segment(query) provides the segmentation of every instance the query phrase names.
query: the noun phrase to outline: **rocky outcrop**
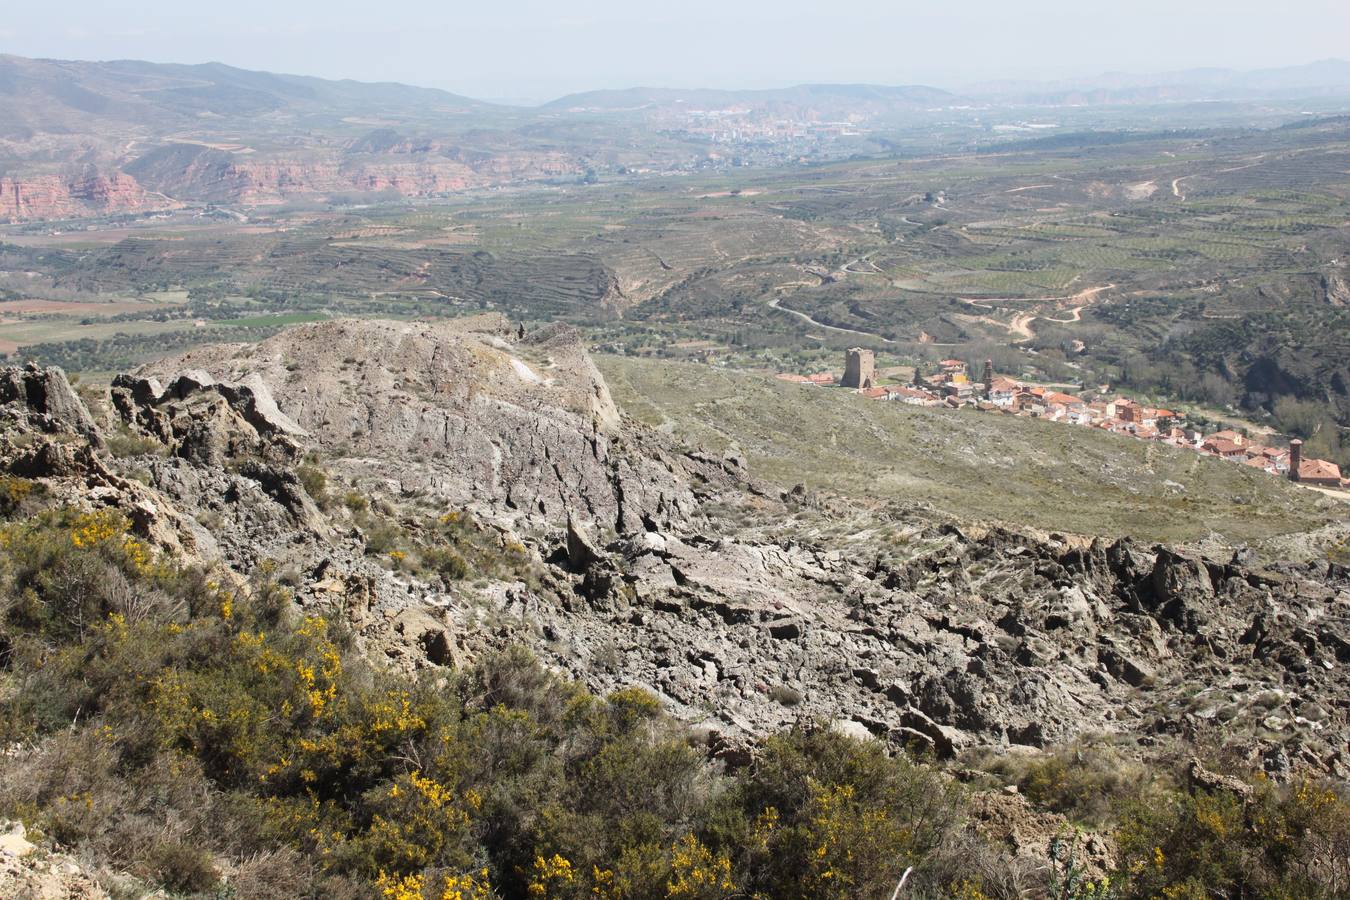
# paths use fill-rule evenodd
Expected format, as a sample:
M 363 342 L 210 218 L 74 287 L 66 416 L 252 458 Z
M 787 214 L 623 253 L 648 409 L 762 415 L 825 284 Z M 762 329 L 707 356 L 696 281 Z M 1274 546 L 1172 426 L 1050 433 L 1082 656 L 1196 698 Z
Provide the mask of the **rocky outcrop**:
M 211 552 L 214 539 L 156 491 L 115 471 L 103 452 L 106 442 L 85 404 L 78 398 L 59 368 L 41 369 L 33 365 L 0 369 L 0 472 L 43 484 L 48 502 L 86 508 L 112 507 L 124 513 L 140 535 L 158 547 L 188 556 Z
M 1062 815 L 1035 811 L 1025 797 L 1017 792 L 975 792 L 970 799 L 971 828 L 995 845 L 1004 849 L 1012 856 L 1014 867 L 1029 870 L 1034 883 L 1042 885 L 1052 881 L 1052 873 L 1064 874 L 1072 864 L 1078 877 L 1087 882 L 1097 882 L 1111 874 L 1116 864 L 1117 850 L 1114 840 L 1107 834 L 1079 831 Z
M 626 433 L 608 389 L 573 332 L 552 332 L 515 347 L 509 340 L 515 329 L 502 317 L 493 315 L 446 322 L 406 323 L 341 320 L 294 328 L 253 348 L 209 347 L 149 366 L 140 376 L 170 382 L 185 371 L 200 370 L 213 380 L 266 386 L 280 410 L 309 435 L 307 445 L 353 478 L 376 481 L 394 494 L 427 494 L 452 507 L 477 506 L 486 516 L 504 522 L 534 521 L 561 528 L 572 514 L 623 533 L 688 517 L 696 505 L 679 458 L 647 450 L 640 435 Z M 141 423 L 162 435 L 165 427 Z
M 173 379 L 165 389 L 157 379 L 119 375 L 112 381 L 110 400 L 124 422 L 164 444 L 172 454 L 206 465 L 222 466 L 231 458 L 251 457 L 296 459 L 302 450 L 299 441 L 308 434 L 279 410 L 267 386 L 255 373 L 238 382 L 219 382 L 202 371 L 190 370 Z
M 1131 733 L 1149 739 L 1191 739 L 1211 729 L 1257 748 L 1263 735 L 1280 732 L 1305 762 L 1323 771 L 1345 771 L 1346 708 L 1332 712 L 1325 703 L 1350 688 L 1342 674 L 1346 621 L 1324 617 L 1324 610 L 1350 605 L 1347 588 L 1310 569 L 1284 575 L 1205 560 L 1164 547 L 1145 548 L 1128 541 L 1080 547 L 1047 543 L 996 530 L 976 536 L 930 524 L 909 538 L 928 549 L 901 564 L 870 564 L 853 552 L 821 545 L 766 541 L 751 528 L 718 537 L 656 532 L 617 541 L 575 582 L 583 602 L 556 607 L 519 593 L 505 597 L 501 606 L 548 633 L 554 661 L 601 690 L 634 683 L 654 686 L 680 714 L 694 718 L 716 709 L 714 727 L 733 733 L 761 734 L 803 718 L 837 721 L 898 744 L 917 744 L 945 757 L 971 746 L 1044 745 L 1066 741 L 1085 731 Z
M 1350 731 L 1350 576 L 1336 565 L 1256 567 L 1236 556 L 1222 562 L 1182 548 L 1045 535 L 942 521 L 923 511 L 872 510 L 755 483 L 740 455 L 680 447 L 621 416 L 574 331 L 551 328 L 523 338 L 499 315 L 447 322 L 334 321 L 295 328 L 255 346 L 203 348 L 116 379 L 108 397 L 134 456 L 104 454 L 93 420 L 57 370 L 11 369 L 0 372 L 0 414 L 16 433 L 0 434 L 0 468 L 47 484 L 54 502 L 122 508 L 154 543 L 244 576 L 262 565 L 285 574 L 299 605 L 345 616 L 359 645 L 401 667 L 456 667 L 489 650 L 522 643 L 598 692 L 639 684 L 655 692 L 672 712 L 699 724 L 717 758 L 744 762 L 752 738 L 805 719 L 948 758 L 975 747 L 1047 746 L 1087 732 L 1115 733 L 1147 745 L 1223 738 L 1278 775 L 1300 765 L 1346 777 Z M 407 566 L 378 531 L 397 528 L 409 548 L 467 510 L 477 541 L 517 563 L 485 566 L 470 582 Z M 324 504 L 311 453 L 356 502 Z
M 55 174 L 13 175 L 0 178 L 0 221 L 16 222 L 83 217 L 174 208 L 179 204 L 163 196 L 147 191 L 130 175 L 117 171 L 86 170 L 75 174 Z
M 91 873 L 87 872 L 77 860 L 68 854 L 47 851 L 28 841 L 26 830 L 21 823 L 0 822 L 0 896 L 41 900 L 104 900 L 110 896 Z
M 86 437 L 95 443 L 101 443 L 102 438 L 88 409 L 72 388 L 60 367 L 39 368 L 35 363 L 23 368 L 9 367 L 0 370 L 0 402 L 16 415 L 22 416 L 28 425 L 48 432 L 73 431 Z

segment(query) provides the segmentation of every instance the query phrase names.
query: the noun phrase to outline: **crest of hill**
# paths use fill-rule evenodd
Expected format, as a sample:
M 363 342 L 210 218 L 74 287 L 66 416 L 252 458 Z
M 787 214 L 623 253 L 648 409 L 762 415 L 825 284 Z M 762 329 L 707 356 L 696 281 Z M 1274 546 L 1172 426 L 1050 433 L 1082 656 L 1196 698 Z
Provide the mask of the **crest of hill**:
M 306 444 L 350 478 L 396 486 L 396 492 L 434 495 L 450 505 L 475 506 L 512 521 L 522 517 L 556 526 L 581 515 L 603 527 L 629 530 L 683 516 L 693 505 L 689 475 L 658 452 L 645 451 L 652 437 L 640 427 L 626 428 L 603 380 L 573 329 L 563 326 L 542 329 L 522 339 L 504 316 L 492 314 L 447 321 L 415 322 L 344 319 L 294 327 L 256 345 L 214 345 L 143 367 L 137 391 L 162 398 L 156 384 L 211 384 L 252 384 L 305 434 Z
M 306 429 L 333 442 L 352 439 L 353 429 L 368 426 L 364 436 L 371 450 L 394 450 L 398 433 L 379 417 L 394 416 L 402 405 L 456 407 L 487 398 L 543 414 L 551 412 L 580 417 L 598 429 L 613 428 L 619 416 L 602 378 L 571 329 L 558 329 L 519 349 L 509 341 L 515 330 L 502 314 L 485 315 L 431 322 L 339 319 L 294 327 L 256 345 L 211 345 L 149 365 L 140 374 L 168 379 L 183 371 L 202 370 L 217 379 L 234 382 L 255 374 L 268 384 L 287 412 Z
M 99 62 L 35 59 L 0 54 L 0 135 L 23 138 L 36 133 L 80 132 L 111 124 L 154 130 L 185 125 L 200 126 L 203 119 L 240 120 L 254 117 L 307 115 L 346 116 L 378 112 L 381 116 L 459 114 L 490 109 L 491 105 L 438 90 L 391 83 L 367 83 L 245 70 L 218 63 L 183 65 L 126 60 Z

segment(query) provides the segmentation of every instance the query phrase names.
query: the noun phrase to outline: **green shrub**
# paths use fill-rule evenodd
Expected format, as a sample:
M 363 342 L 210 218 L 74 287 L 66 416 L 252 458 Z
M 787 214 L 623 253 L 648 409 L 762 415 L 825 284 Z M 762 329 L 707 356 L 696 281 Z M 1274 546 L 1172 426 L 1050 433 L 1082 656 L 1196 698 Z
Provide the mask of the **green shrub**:
M 339 621 L 302 614 L 267 563 L 247 582 L 183 567 L 154 553 L 114 513 L 60 509 L 0 525 L 0 636 L 4 636 L 0 738 L 15 749 L 0 759 L 0 815 L 23 820 L 37 836 L 73 847 L 101 865 L 175 892 L 322 897 L 664 897 L 673 898 L 889 896 L 904 869 L 913 866 L 912 896 L 1013 896 L 1012 883 L 988 875 L 998 855 L 962 826 L 962 790 L 930 765 L 806 724 L 762 742 L 751 765 L 731 773 L 710 762 L 688 729 L 664 715 L 658 697 L 636 687 L 599 697 L 551 673 L 519 647 L 486 655 L 469 671 L 412 677 L 384 670 L 354 652 L 350 635 Z M 1121 896 L 1330 896 L 1350 890 L 1350 813 L 1343 795 L 1311 783 L 1283 789 L 1262 781 L 1251 803 L 1170 788 L 1163 802 L 1126 804 L 1121 820 Z M 1065 754 L 1028 766 L 1020 781 L 1046 804 L 1089 818 L 1100 812 L 1071 798 L 1078 792 L 1130 798 L 1102 761 Z M 472 548 L 490 563 L 491 531 L 456 522 L 450 532 L 420 535 L 433 548 Z
M 1350 889 L 1350 801 L 1342 787 L 1301 780 L 1281 787 L 1260 775 L 1254 779 L 1249 798 L 1227 790 L 1176 790 L 1160 801 L 1130 804 L 1124 812 L 1118 835 L 1120 850 L 1120 877 L 1128 897 L 1282 897 L 1323 898 L 1344 897 Z
M 313 460 L 307 460 L 296 468 L 296 474 L 306 492 L 320 507 L 326 508 L 332 502 L 328 490 L 328 476 Z
M 448 583 L 466 578 L 470 570 L 467 562 L 458 552 L 450 548 L 438 546 L 426 549 L 421 554 L 421 560 L 424 568 L 428 571 L 433 572 L 440 576 L 444 582 Z
M 115 433 L 107 436 L 106 442 L 109 453 L 116 458 L 128 458 L 145 455 L 163 455 L 167 454 L 167 448 L 161 443 L 152 437 L 136 434 L 124 425 Z

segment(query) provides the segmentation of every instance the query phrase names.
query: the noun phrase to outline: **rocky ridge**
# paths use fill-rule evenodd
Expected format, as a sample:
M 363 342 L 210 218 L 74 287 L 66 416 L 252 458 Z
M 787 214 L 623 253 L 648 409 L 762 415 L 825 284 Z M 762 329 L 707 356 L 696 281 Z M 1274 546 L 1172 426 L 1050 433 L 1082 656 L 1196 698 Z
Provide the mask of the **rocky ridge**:
M 749 738 L 804 718 L 948 757 L 974 747 L 1046 746 L 1089 732 L 1115 733 L 1144 747 L 1167 742 L 1225 741 L 1279 777 L 1298 767 L 1348 777 L 1350 572 L 1326 563 L 1257 567 L 1240 555 L 1216 559 L 1183 549 L 945 522 L 913 509 L 873 509 L 758 483 L 734 451 L 722 457 L 678 446 L 623 417 L 573 331 L 556 328 L 525 336 L 498 315 L 438 323 L 337 321 L 298 327 L 256 346 L 208 347 L 116 379 L 100 411 L 91 414 L 57 370 L 6 370 L 0 378 L 4 428 L 0 460 L 9 473 L 43 481 L 58 501 L 120 507 L 154 543 L 242 575 L 266 562 L 285 574 L 300 605 L 342 610 L 365 649 L 406 667 L 457 665 L 490 648 L 521 643 L 597 691 L 642 684 L 705 734 L 710 752 L 733 764 L 744 759 Z M 480 541 L 526 560 L 519 568 L 462 581 L 407 569 L 376 548 L 376 527 L 399 527 L 414 543 L 440 516 L 471 514 Z M 373 511 L 365 518 L 323 496 L 306 472 L 319 468 Z M 107 453 L 110 434 L 146 442 L 134 452 Z

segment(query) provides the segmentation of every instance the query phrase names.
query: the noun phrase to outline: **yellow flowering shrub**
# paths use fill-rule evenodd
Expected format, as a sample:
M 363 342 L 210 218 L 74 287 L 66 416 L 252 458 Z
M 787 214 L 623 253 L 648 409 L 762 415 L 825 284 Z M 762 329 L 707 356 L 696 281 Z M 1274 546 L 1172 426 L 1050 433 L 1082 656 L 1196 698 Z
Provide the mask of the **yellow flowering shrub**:
M 635 686 L 600 697 L 552 674 L 520 648 L 485 655 L 469 670 L 405 676 L 356 655 L 344 623 L 302 611 L 274 579 L 281 566 L 266 561 L 251 578 L 176 566 L 135 537 L 126 521 L 105 511 L 51 510 L 24 521 L 0 521 L 0 624 L 7 644 L 0 736 L 10 748 L 0 767 L 27 767 L 0 780 L 0 816 L 13 818 L 112 867 L 181 893 L 220 893 L 220 875 L 269 866 L 264 883 L 283 896 L 368 896 L 407 900 L 485 900 L 501 896 L 599 900 L 887 897 L 908 866 L 913 896 L 996 897 L 996 882 L 966 868 L 959 854 L 978 842 L 962 822 L 963 791 L 927 764 L 805 724 L 759 743 L 752 764 L 730 773 L 708 759 L 701 741 L 662 712 L 659 697 Z M 1245 896 L 1350 897 L 1350 808 L 1340 787 L 1308 781 L 1282 786 L 1258 779 L 1250 799 L 1175 790 L 1118 813 L 1121 868 L 1108 882 L 1077 882 L 1063 898 Z M 494 535 L 462 515 L 435 525 L 438 540 L 489 561 Z M 1076 784 L 1101 784 L 1057 762 L 1036 776 L 1047 797 L 1063 803 Z
M 1330 785 L 1301 780 L 1281 787 L 1259 773 L 1252 781 L 1250 795 L 1244 797 L 1233 791 L 1175 790 L 1162 802 L 1135 803 L 1128 807 L 1116 835 L 1121 851 L 1121 879 L 1129 885 L 1125 895 L 1177 898 L 1224 896 L 1332 897 L 1350 888 L 1350 798 Z
M 474 872 L 467 872 L 445 875 L 438 891 L 432 895 L 435 900 L 489 900 L 495 896 L 490 880 L 488 870 L 484 868 Z
M 546 898 L 554 898 L 570 896 L 572 887 L 576 881 L 576 874 L 571 862 L 564 857 L 555 853 L 548 857 L 536 856 L 527 890 L 531 897 Z
M 734 892 L 736 887 L 732 877 L 732 866 L 730 858 L 724 854 L 715 854 L 693 835 L 686 835 L 673 847 L 671 863 L 671 875 L 666 885 L 666 897 L 681 900 L 714 900 Z

